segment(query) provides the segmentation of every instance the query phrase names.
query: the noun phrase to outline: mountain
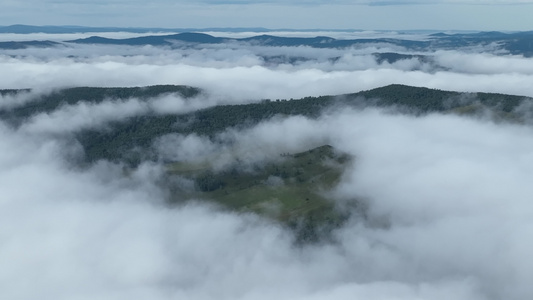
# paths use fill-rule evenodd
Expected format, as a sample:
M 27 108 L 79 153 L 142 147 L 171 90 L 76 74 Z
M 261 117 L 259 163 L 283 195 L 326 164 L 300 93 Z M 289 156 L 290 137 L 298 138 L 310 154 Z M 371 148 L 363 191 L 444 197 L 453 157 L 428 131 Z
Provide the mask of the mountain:
M 501 49 L 506 50 L 511 54 L 529 57 L 533 57 L 533 31 L 505 33 L 495 31 L 491 32 L 484 32 L 464 34 L 455 34 L 451 35 L 441 34 L 433 34 L 434 40 L 431 46 L 435 48 L 451 49 L 459 47 L 465 47 L 489 45 L 495 45 Z
M 10 41 L 8 42 L 0 42 L 0 49 L 11 50 L 19 49 L 23 49 L 31 47 L 45 48 L 50 47 L 56 47 L 62 45 L 61 43 L 50 41 Z
M 237 105 L 222 105 L 182 114 L 163 114 L 151 113 L 132 117 L 125 120 L 112 122 L 106 126 L 106 130 L 96 129 L 86 129 L 76 133 L 76 137 L 84 149 L 86 161 L 90 163 L 100 159 L 115 161 L 122 161 L 134 166 L 144 159 L 158 159 L 148 155 L 149 151 L 139 151 L 139 149 L 149 150 L 156 138 L 172 133 L 189 134 L 212 137 L 230 128 L 240 128 L 252 125 L 279 115 L 287 116 L 298 115 L 314 118 L 319 117 L 323 110 L 336 106 L 366 107 L 364 106 L 391 107 L 407 113 L 418 115 L 434 112 L 472 114 L 480 113 L 486 110 L 494 111 L 497 116 L 519 120 L 514 110 L 524 101 L 533 101 L 530 97 L 484 93 L 463 93 L 394 84 L 383 87 L 351 94 L 331 96 L 309 97 L 291 100 L 266 100 L 256 103 Z M 193 87 L 171 85 L 140 88 L 99 88 L 85 87 L 66 89 L 39 96 L 23 105 L 10 109 L 0 110 L 0 117 L 14 126 L 18 126 L 22 120 L 38 113 L 49 113 L 66 104 L 70 105 L 82 102 L 98 103 L 106 99 L 125 99 L 133 97 L 144 99 L 170 93 L 177 93 L 183 97 L 194 99 L 201 91 Z
M 200 33 L 189 32 L 181 34 L 143 37 L 126 39 L 106 39 L 95 37 L 66 41 L 72 43 L 114 44 L 119 45 L 152 45 L 156 46 L 167 45 L 171 46 L 177 42 L 183 42 L 195 44 L 216 44 L 230 42 L 246 43 L 256 45 L 277 47 L 288 46 L 307 46 L 317 48 L 345 48 L 368 44 L 387 44 L 413 50 L 420 50 L 453 49 L 477 46 L 484 46 L 493 45 L 512 54 L 523 55 L 529 57 L 533 55 L 533 32 L 504 33 L 498 32 L 486 32 L 466 34 L 448 34 L 440 33 L 429 35 L 430 39 L 425 41 L 387 38 L 363 39 L 337 39 L 323 36 L 311 37 L 282 37 L 270 35 L 261 35 L 245 38 L 220 38 Z
M 422 62 L 430 62 L 431 60 L 430 56 L 423 55 L 403 54 L 391 52 L 384 52 L 382 53 L 375 53 L 371 54 L 376 58 L 376 61 L 380 64 L 384 62 L 386 62 L 390 64 L 392 64 L 401 60 L 412 59 L 417 59 L 421 61 Z
M 41 113 L 50 113 L 64 105 L 73 105 L 83 101 L 95 104 L 110 99 L 117 100 L 132 98 L 146 99 L 167 94 L 176 94 L 185 98 L 191 98 L 197 96 L 202 90 L 193 87 L 178 85 L 154 85 L 156 86 L 138 87 L 105 88 L 103 87 L 79 87 L 56 90 L 44 95 L 37 95 L 24 104 L 13 109 L 0 109 L 0 118 L 1 118 L 13 124 L 20 124 L 21 121 L 33 115 Z M 15 94 L 18 92 L 27 92 L 30 90 L 0 90 L 0 94 Z
M 341 179 L 344 171 L 356 158 L 340 152 L 329 145 L 323 145 L 296 153 L 279 153 L 279 158 L 250 163 L 235 159 L 223 168 L 215 168 L 213 162 L 217 159 L 208 157 L 198 161 L 161 159 L 153 147 L 156 141 L 167 134 L 195 135 L 216 141 L 216 135 L 230 129 L 244 129 L 275 117 L 297 115 L 316 119 L 326 109 L 360 108 L 369 106 L 389 108 L 408 114 L 419 115 L 435 112 L 457 114 L 471 114 L 493 112 L 494 116 L 506 121 L 519 122 L 520 116 L 516 110 L 525 100 L 530 103 L 533 99 L 520 96 L 484 93 L 463 93 L 395 84 L 374 89 L 345 95 L 310 97 L 292 100 L 266 100 L 256 103 L 237 105 L 222 105 L 181 114 L 164 114 L 151 112 L 121 120 L 110 121 L 106 126 L 79 130 L 67 138 L 76 140 L 85 154 L 83 162 L 76 161 L 77 167 L 83 167 L 101 160 L 124 163 L 124 175 L 143 162 L 148 160 L 161 162 L 165 169 L 165 175 L 160 184 L 169 191 L 168 205 L 180 205 L 192 199 L 201 199 L 239 213 L 255 213 L 275 221 L 284 226 L 292 229 L 297 243 L 317 242 L 332 238 L 332 232 L 341 225 L 349 216 L 332 203 L 329 192 Z M 37 95 L 15 107 L 0 109 L 0 118 L 13 127 L 20 127 L 26 119 L 39 114 L 50 114 L 64 106 L 85 103 L 97 104 L 106 101 L 123 101 L 133 97 L 142 101 L 149 101 L 152 97 L 174 94 L 192 101 L 203 92 L 195 87 L 171 85 L 145 87 L 113 88 L 79 87 L 59 90 L 43 95 Z M 359 199 L 352 199 L 345 203 L 355 207 L 353 211 L 362 219 L 366 214 L 364 202 Z M 16 96 L 19 92 L 28 95 L 29 90 L 0 90 L 1 95 Z
M 380 43 L 385 43 L 412 49 L 420 49 L 429 46 L 429 42 L 413 41 L 398 39 L 352 39 L 350 40 L 336 39 L 329 37 L 281 37 L 270 35 L 262 35 L 245 38 L 221 38 L 201 33 L 189 32 L 180 34 L 157 36 L 152 36 L 122 39 L 110 39 L 98 37 L 94 37 L 65 41 L 70 43 L 93 44 L 137 45 L 151 45 L 156 46 L 167 45 L 171 46 L 177 42 L 183 42 L 197 44 L 217 44 L 231 42 L 237 42 L 265 46 L 307 46 L 319 48 L 342 48 L 349 47 L 361 44 Z
M 150 36 L 133 38 L 123 39 L 116 39 L 104 38 L 96 36 L 89 37 L 89 38 L 67 41 L 65 42 L 84 44 L 103 44 L 126 45 L 136 46 L 139 45 L 151 45 L 155 46 L 172 45 L 176 42 L 181 42 L 203 44 L 210 44 L 223 43 L 226 39 L 214 37 L 210 35 L 199 33 L 181 33 L 179 34 L 156 36 Z
M 418 51 L 451 50 L 462 48 L 491 46 L 489 47 L 502 50 L 514 55 L 533 56 L 533 31 L 515 32 L 506 33 L 495 31 L 491 32 L 459 33 L 454 34 L 438 33 L 428 34 L 426 40 L 413 40 L 397 38 L 339 39 L 325 36 L 309 37 L 283 37 L 266 34 L 243 38 L 215 37 L 198 31 L 240 32 L 248 31 L 269 33 L 269 29 L 259 28 L 219 28 L 185 29 L 145 28 L 88 27 L 72 26 L 42 26 L 12 25 L 0 27 L 0 33 L 74 33 L 121 32 L 141 33 L 160 32 L 173 33 L 166 35 L 152 35 L 134 38 L 116 39 L 94 36 L 87 38 L 64 41 L 65 43 L 90 44 L 125 45 L 137 46 L 142 45 L 165 46 L 183 47 L 185 45 L 208 44 L 237 43 L 276 47 L 303 46 L 318 48 L 345 48 L 379 44 L 400 47 L 405 49 Z M 22 42 L 0 42 L 0 49 L 19 49 L 29 47 L 54 47 L 60 44 L 48 41 L 26 41 Z

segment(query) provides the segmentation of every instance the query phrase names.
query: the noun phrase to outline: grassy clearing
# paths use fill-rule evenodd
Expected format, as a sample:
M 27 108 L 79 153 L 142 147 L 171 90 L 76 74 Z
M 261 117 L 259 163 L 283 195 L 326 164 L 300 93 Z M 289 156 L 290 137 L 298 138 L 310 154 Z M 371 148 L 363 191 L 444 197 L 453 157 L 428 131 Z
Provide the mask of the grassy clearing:
M 291 155 L 284 155 L 284 159 L 280 162 L 254 166 L 253 171 L 246 171 L 238 166 L 221 172 L 215 173 L 208 168 L 208 164 L 198 164 L 176 163 L 169 165 L 169 173 L 194 180 L 197 188 L 193 191 L 188 191 L 188 196 L 192 198 L 200 198 L 218 203 L 229 209 L 238 211 L 253 212 L 277 220 L 290 227 L 295 229 L 297 239 L 301 241 L 313 241 L 319 239 L 321 231 L 329 231 L 340 224 L 347 216 L 336 210 L 331 200 L 326 198 L 323 192 L 329 190 L 335 186 L 340 179 L 344 168 L 350 159 L 347 155 L 339 154 L 330 146 L 326 145 L 307 151 Z M 183 198 L 183 190 L 179 195 Z

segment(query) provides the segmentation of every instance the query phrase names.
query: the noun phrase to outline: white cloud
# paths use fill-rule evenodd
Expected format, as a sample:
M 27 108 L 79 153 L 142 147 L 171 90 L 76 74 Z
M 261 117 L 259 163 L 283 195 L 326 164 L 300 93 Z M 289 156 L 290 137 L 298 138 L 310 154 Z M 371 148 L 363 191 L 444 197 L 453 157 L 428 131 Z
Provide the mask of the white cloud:
M 513 56 L 509 55 L 503 56 L 499 56 L 490 54 L 464 53 L 457 51 L 448 51 L 440 52 L 440 51 L 436 53 L 435 58 L 438 64 L 455 72 L 465 74 L 485 74 L 489 75 L 502 73 L 502 71 L 509 74 L 517 74 L 529 75 L 533 73 L 533 65 L 530 59 L 526 59 L 521 56 Z
M 80 130 L 101 127 L 112 121 L 121 121 L 133 116 L 148 112 L 148 105 L 136 99 L 132 99 L 124 101 L 107 101 L 97 104 L 88 103 L 83 101 L 75 105 L 66 105 L 50 113 L 42 113 L 32 116 L 27 122 L 22 125 L 21 130 L 35 134 L 41 134 L 45 133 L 52 134 L 75 132 Z
M 527 83 L 532 79 L 531 67 L 528 59 L 517 56 L 487 54 L 479 54 L 475 51 L 495 51 L 490 49 L 471 49 L 467 52 L 451 51 L 438 51 L 434 53 L 413 53 L 427 56 L 435 62 L 420 62 L 416 58 L 390 63 L 378 64 L 371 54 L 377 52 L 397 52 L 409 54 L 406 50 L 385 45 L 367 45 L 363 47 L 344 50 L 334 49 L 317 49 L 306 47 L 267 47 L 233 44 L 211 46 L 200 49 L 171 49 L 148 46 L 135 47 L 80 45 L 54 49 L 30 49 L 5 52 L 9 55 L 0 56 L 0 65 L 5 72 L 0 87 L 7 88 L 82 86 L 138 86 L 158 84 L 183 84 L 201 87 L 216 98 L 234 102 L 252 101 L 265 98 L 298 98 L 312 95 L 337 94 L 355 92 L 392 83 L 419 85 L 422 81 L 426 87 L 474 92 L 495 92 L 533 96 L 533 92 Z
M 532 266 L 526 262 L 532 246 L 527 239 L 533 212 L 527 196 L 531 194 L 528 171 L 533 160 L 528 150 L 533 142 L 531 128 L 435 115 L 417 118 L 386 114 L 369 109 L 361 111 L 340 111 L 316 121 L 296 117 L 268 122 L 234 136 L 238 145 L 253 151 L 254 147 L 283 150 L 303 148 L 326 142 L 355 155 L 358 160 L 337 192 L 352 197 L 365 197 L 369 205 L 368 219 L 383 218 L 388 227 L 370 226 L 356 218 L 338 233 L 339 244 L 292 248 L 288 234 L 275 225 L 250 216 L 224 213 L 199 205 L 187 205 L 170 209 L 162 204 L 163 193 L 153 183 L 161 170 L 147 164 L 130 178 L 123 178 L 119 167 L 101 164 L 84 171 L 71 170 L 62 160 L 62 145 L 43 139 L 39 140 L 2 128 L 0 171 L 2 194 L 0 235 L 5 237 L 0 252 L 7 262 L 1 272 L 3 295 L 25 299 L 38 297 L 64 299 L 78 296 L 117 299 L 141 295 L 155 299 L 185 298 L 192 299 L 321 299 L 363 297 L 369 299 L 492 299 L 501 298 L 528 299 L 533 293 L 529 284 Z M 189 136 L 194 145 L 206 143 Z M 14 146 L 18 151 L 7 151 Z
M 167 136 L 159 141 L 159 150 L 172 159 L 201 159 L 219 156 L 222 162 L 236 156 L 250 161 L 276 158 L 280 152 L 298 152 L 327 143 L 356 157 L 335 193 L 342 199 L 363 199 L 368 207 L 366 219 L 354 218 L 336 233 L 337 243 L 293 247 L 289 232 L 275 224 L 252 215 L 231 213 L 198 202 L 170 207 L 165 204 L 166 193 L 158 184 L 164 168 L 147 163 L 126 176 L 121 166 L 105 162 L 83 169 L 75 168 L 64 159 L 80 149 L 42 132 L 61 132 L 60 124 L 80 128 L 147 112 L 185 112 L 221 103 L 240 103 L 265 98 L 285 98 L 351 92 L 395 82 L 466 91 L 487 91 L 533 95 L 527 60 L 519 57 L 442 52 L 435 53 L 436 61 L 448 67 L 450 71 L 410 71 L 412 60 L 401 64 L 379 65 L 363 50 L 346 55 L 338 63 L 343 67 L 324 63 L 323 58 L 336 53 L 306 49 L 262 49 L 208 50 L 195 56 L 186 56 L 163 49 L 145 48 L 140 49 L 83 47 L 61 53 L 0 58 L 2 87 L 29 87 L 49 88 L 76 85 L 128 86 L 169 83 L 202 86 L 209 94 L 187 100 L 172 95 L 144 101 L 132 99 L 121 102 L 65 106 L 50 114 L 33 116 L 17 131 L 0 123 L 0 258 L 0 289 L 3 297 L 12 299 L 135 298 L 166 299 L 470 299 L 532 299 L 531 281 L 533 266 L 529 258 L 533 245 L 528 238 L 533 226 L 533 207 L 530 202 L 533 136 L 532 127 L 434 114 L 417 118 L 373 109 L 354 110 L 338 108 L 315 120 L 299 117 L 277 118 L 243 130 L 228 131 L 211 140 L 198 136 Z M 257 51 L 302 54 L 317 60 L 306 65 L 271 67 L 256 65 Z M 64 53 L 89 53 L 89 49 L 101 51 L 85 57 L 68 58 Z M 2 108 L 19 101 L 4 95 Z M 121 50 L 136 54 L 131 57 L 119 57 Z M 244 60 L 232 56 L 244 53 L 250 56 Z

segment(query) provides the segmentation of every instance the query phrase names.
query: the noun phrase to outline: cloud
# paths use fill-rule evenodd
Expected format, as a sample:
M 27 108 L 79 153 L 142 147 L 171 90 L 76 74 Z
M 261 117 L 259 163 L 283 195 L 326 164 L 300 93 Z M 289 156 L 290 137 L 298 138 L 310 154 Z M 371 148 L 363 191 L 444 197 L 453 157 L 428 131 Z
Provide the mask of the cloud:
M 530 127 L 497 124 L 452 116 L 432 115 L 416 118 L 368 109 L 358 112 L 349 110 L 331 115 L 298 127 L 298 116 L 290 121 L 268 123 L 271 128 L 262 134 L 255 133 L 255 143 L 260 145 L 261 140 L 270 141 L 271 145 L 285 145 L 285 140 L 273 141 L 269 136 L 275 132 L 283 132 L 289 141 L 294 135 L 303 140 L 321 137 L 337 148 L 355 155 L 356 163 L 337 192 L 344 198 L 368 199 L 369 207 L 368 224 L 357 219 L 339 233 L 343 251 L 347 251 L 345 259 L 353 267 L 350 275 L 366 282 L 385 281 L 400 282 L 408 285 L 413 282 L 432 282 L 428 285 L 435 289 L 434 281 L 460 280 L 462 292 L 476 299 L 523 298 L 533 292 L 527 284 L 531 266 L 527 265 L 522 268 L 519 253 L 526 253 L 531 246 L 525 239 L 530 222 L 521 223 L 530 218 L 532 212 L 527 195 L 531 193 L 528 172 L 533 161 L 529 150 L 533 141 Z M 492 256 L 502 259 L 487 265 Z M 510 274 L 520 274 L 518 279 Z
M 75 132 L 84 129 L 89 129 L 102 127 L 112 121 L 122 121 L 130 117 L 148 112 L 148 108 L 146 104 L 134 99 L 129 100 L 112 102 L 108 100 L 98 104 L 92 104 L 84 102 L 75 105 L 65 106 L 51 113 L 41 113 L 31 117 L 27 122 L 22 125 L 21 130 L 35 134 L 57 134 Z
M 339 53 L 298 48 L 277 49 L 241 48 L 230 50 L 205 49 L 195 57 L 186 51 L 150 48 L 106 48 L 92 47 L 1 57 L 2 87 L 38 87 L 37 95 L 59 86 L 82 85 L 122 86 L 173 83 L 203 86 L 207 94 L 187 100 L 170 95 L 144 100 L 105 101 L 97 105 L 85 103 L 62 107 L 46 115 L 32 116 L 17 130 L 0 122 L 0 258 L 0 289 L 5 299 L 135 298 L 166 299 L 466 299 L 471 300 L 532 299 L 531 281 L 533 266 L 529 258 L 533 245 L 528 238 L 533 227 L 530 171 L 533 167 L 533 129 L 527 125 L 497 124 L 489 120 L 434 114 L 416 117 L 370 108 L 352 109 L 338 106 L 315 119 L 279 116 L 248 128 L 229 130 L 211 139 L 196 135 L 170 135 L 159 139 L 155 148 L 168 159 L 198 160 L 215 157 L 222 163 L 238 157 L 250 162 L 275 159 L 282 152 L 298 152 L 327 143 L 355 157 L 354 164 L 347 169 L 340 184 L 332 193 L 340 205 L 354 198 L 364 202 L 368 210 L 355 216 L 334 234 L 336 242 L 295 247 L 290 232 L 278 224 L 255 215 L 224 211 L 198 200 L 170 207 L 165 201 L 169 194 L 160 184 L 165 167 L 148 161 L 126 175 L 122 166 L 103 161 L 81 169 L 69 163 L 71 154 L 81 155 L 76 145 L 62 138 L 62 128 L 85 128 L 138 114 L 186 112 L 222 103 L 243 103 L 267 97 L 284 98 L 358 91 L 388 83 L 403 83 L 470 91 L 495 91 L 532 95 L 526 58 L 446 51 L 425 53 L 450 70 L 411 70 L 411 60 L 397 64 L 378 64 L 370 54 L 374 49 L 355 49 L 337 62 L 326 63 L 326 58 Z M 264 66 L 258 54 L 304 55 L 312 60 L 301 65 Z M 29 99 L 28 93 L 17 97 L 2 96 L 3 109 Z M 90 53 L 94 54 L 68 57 L 71 53 Z M 250 56 L 245 60 L 234 57 L 243 53 Z M 121 51 L 135 55 L 120 58 Z
M 347 299 L 356 296 L 371 299 L 494 299 L 501 298 L 528 299 L 533 293 L 529 284 L 531 266 L 527 258 L 532 249 L 526 237 L 531 224 L 531 209 L 527 195 L 531 194 L 528 173 L 531 162 L 531 128 L 449 116 L 433 115 L 417 118 L 366 109 L 361 111 L 341 110 L 316 120 L 295 117 L 272 120 L 233 136 L 243 149 L 265 148 L 266 155 L 277 146 L 296 149 L 327 142 L 356 156 L 357 160 L 336 192 L 345 196 L 368 199 L 369 209 L 367 221 L 356 218 L 337 233 L 339 243 L 293 248 L 288 233 L 278 226 L 253 216 L 222 212 L 204 205 L 190 204 L 170 209 L 164 205 L 164 193 L 154 184 L 161 171 L 157 166 L 144 165 L 130 177 L 122 177 L 120 167 L 102 163 L 87 170 L 73 170 L 62 160 L 63 146 L 49 139 L 35 139 L 2 127 L 1 138 L 2 230 L 0 234 L 6 238 L 0 249 L 7 262 L 1 272 L 3 295 L 25 299 L 39 297 L 63 299 L 79 296 L 118 299 L 139 295 L 159 299 L 181 298 L 198 299 L 265 299 L 273 297 L 284 299 Z M 191 136 L 183 140 L 183 150 L 196 148 L 207 141 Z M 386 227 L 368 222 L 374 219 L 385 219 Z M 7 151 L 14 146 L 18 151 Z
M 185 99 L 175 94 L 171 94 L 151 98 L 146 100 L 134 98 L 117 100 L 115 99 L 107 99 L 98 103 L 91 103 L 83 100 L 73 105 L 62 105 L 57 109 L 51 112 L 38 113 L 31 116 L 21 125 L 20 130 L 28 133 L 40 135 L 43 134 L 59 135 L 79 132 L 84 129 L 100 129 L 104 130 L 109 123 L 114 122 L 122 122 L 131 117 L 152 114 L 185 114 L 200 109 L 228 103 L 206 95 L 200 95 L 189 99 Z M 8 96 L 7 101 L 11 100 Z
M 20 50 L 6 50 L 4 55 L 0 57 L 0 64 L 5 71 L 0 88 L 42 88 L 73 86 L 140 86 L 158 84 L 186 84 L 200 87 L 215 98 L 232 103 L 255 101 L 266 98 L 296 98 L 329 94 L 351 93 L 392 83 L 418 85 L 422 81 L 426 87 L 473 92 L 495 92 L 533 96 L 533 92 L 527 83 L 532 79 L 528 59 L 518 56 L 504 55 L 492 45 L 455 51 L 418 52 L 412 53 L 400 48 L 385 44 L 370 44 L 350 49 L 318 49 L 307 47 L 265 47 L 240 44 L 173 49 L 148 46 L 138 47 L 81 45 L 46 49 L 33 48 Z M 386 52 L 425 55 L 429 60 L 406 59 L 391 63 L 379 63 L 372 54 Z
M 22 105 L 26 103 L 31 100 L 33 95 L 32 95 L 30 91 L 25 91 L 27 92 L 22 91 L 24 92 L 17 93 L 9 92 L 4 94 L 0 94 L 0 109 L 10 109 L 20 105 Z
M 392 249 L 407 254 L 400 263 L 420 271 L 418 279 L 428 279 L 444 270 L 467 276 L 474 274 L 489 299 L 502 297 L 505 292 L 511 297 L 519 298 L 531 292 L 522 279 L 513 280 L 509 278 L 520 260 L 515 254 L 531 246 L 522 242 L 525 228 L 529 228 L 530 224 L 519 225 L 514 220 L 527 218 L 531 212 L 526 195 L 529 189 L 527 171 L 531 156 L 525 149 L 533 142 L 529 137 L 532 129 L 527 127 L 504 126 L 447 116 L 431 116 L 415 119 L 400 116 L 380 117 L 376 115 L 359 115 L 359 120 L 364 126 L 344 126 L 345 134 L 355 141 L 352 146 L 358 149 L 359 159 L 352 176 L 340 190 L 346 193 L 355 192 L 357 196 L 371 199 L 371 209 L 376 215 L 385 217 L 390 223 L 387 230 L 383 230 L 374 241 L 377 248 Z M 486 264 L 490 257 L 503 257 L 504 263 Z M 517 273 L 528 276 L 528 266 Z M 375 117 L 376 123 L 369 124 L 364 121 Z M 345 234 L 357 238 L 347 230 Z M 500 285 L 494 289 L 488 287 L 492 285 Z M 513 145 L 507 144 L 511 138 Z M 411 276 L 404 273 L 403 278 Z

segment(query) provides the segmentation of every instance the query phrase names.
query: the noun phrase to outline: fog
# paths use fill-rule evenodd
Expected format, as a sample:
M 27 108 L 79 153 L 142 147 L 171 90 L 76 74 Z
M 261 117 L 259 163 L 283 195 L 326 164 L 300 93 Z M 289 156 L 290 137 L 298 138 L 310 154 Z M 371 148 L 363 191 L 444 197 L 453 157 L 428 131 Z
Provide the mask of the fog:
M 73 86 L 141 86 L 157 84 L 184 84 L 200 87 L 217 96 L 249 101 L 267 98 L 296 98 L 329 94 L 352 93 L 393 83 L 469 92 L 492 92 L 533 96 L 533 91 L 529 84 L 532 75 L 530 59 L 503 53 L 494 45 L 458 50 L 438 50 L 430 52 L 412 52 L 405 49 L 387 44 L 371 44 L 345 49 L 322 49 L 306 47 L 267 47 L 236 43 L 220 45 L 208 45 L 168 47 L 140 46 L 79 45 L 66 43 L 62 46 L 51 48 L 31 48 L 15 50 L 3 50 L 0 59 L 2 68 L 0 88 L 43 88 Z M 378 61 L 373 53 L 390 53 L 422 55 L 427 59 L 409 58 L 390 63 Z M 421 33 L 420 38 L 427 36 Z
M 172 94 L 150 99 L 104 100 L 101 104 L 80 103 L 26 119 L 19 128 L 0 122 L 0 297 L 8 299 L 289 299 L 457 299 L 461 300 L 532 299 L 533 264 L 529 258 L 533 245 L 529 238 L 533 225 L 531 171 L 533 167 L 533 128 L 529 125 L 497 123 L 488 118 L 435 114 L 411 116 L 389 109 L 335 107 L 315 119 L 279 116 L 244 129 L 230 129 L 211 138 L 195 135 L 167 135 L 157 140 L 153 148 L 164 158 L 190 160 L 214 159 L 220 167 L 237 156 L 246 162 L 275 159 L 281 153 L 294 153 L 327 144 L 354 157 L 354 163 L 347 168 L 331 195 L 340 208 L 353 209 L 345 204 L 356 199 L 365 203 L 365 218 L 357 213 L 333 233 L 334 241 L 295 246 L 291 232 L 277 222 L 251 213 L 232 212 L 202 201 L 193 201 L 170 207 L 165 200 L 170 192 L 159 185 L 166 172 L 163 165 L 148 161 L 126 174 L 122 165 L 102 160 L 80 169 L 68 158 L 84 156 L 71 134 L 86 128 L 103 128 L 109 122 L 149 113 L 184 113 L 211 106 L 252 102 L 267 98 L 285 98 L 354 92 L 391 83 L 400 83 L 460 91 L 497 92 L 532 96 L 530 60 L 515 56 L 447 51 L 430 53 L 445 70 L 411 70 L 402 63 L 378 64 L 369 52 L 345 54 L 366 63 L 321 61 L 329 50 L 303 49 L 264 49 L 260 51 L 301 51 L 313 59 L 308 65 L 264 65 L 253 48 L 209 49 L 185 61 L 177 49 L 81 46 L 50 51 L 22 50 L 21 55 L 0 54 L 2 88 L 36 88 L 34 95 L 67 86 L 130 86 L 160 84 L 186 84 L 204 88 L 203 94 L 188 100 Z M 2 95 L 0 109 L 9 108 L 29 100 L 31 93 L 17 96 Z M 87 53 L 87 48 L 104 52 L 70 57 L 72 52 Z M 351 65 L 353 69 L 333 70 L 340 63 Z M 122 50 L 142 53 L 122 58 Z M 243 62 L 242 51 L 249 53 L 252 62 Z M 224 62 L 219 66 L 208 59 Z

